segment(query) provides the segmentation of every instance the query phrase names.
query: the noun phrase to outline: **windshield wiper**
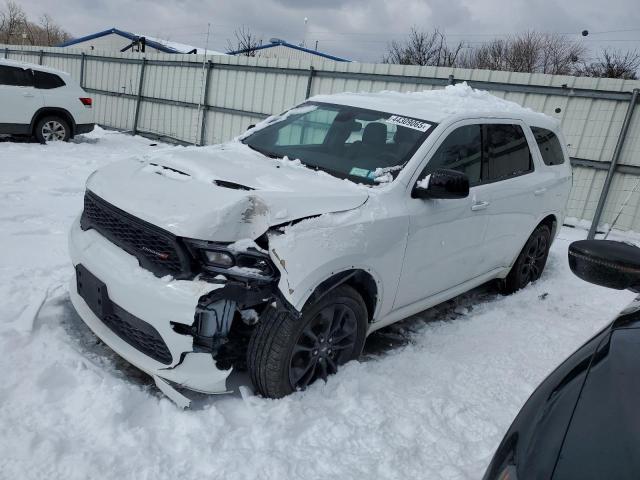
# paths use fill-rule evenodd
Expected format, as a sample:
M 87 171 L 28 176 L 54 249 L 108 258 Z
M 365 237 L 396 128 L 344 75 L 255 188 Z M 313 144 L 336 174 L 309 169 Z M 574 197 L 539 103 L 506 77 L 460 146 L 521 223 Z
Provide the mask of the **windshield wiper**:
M 279 159 L 283 158 L 282 156 L 269 151 L 263 150 L 248 143 L 244 144 L 246 145 L 253 150 L 269 158 L 275 159 Z

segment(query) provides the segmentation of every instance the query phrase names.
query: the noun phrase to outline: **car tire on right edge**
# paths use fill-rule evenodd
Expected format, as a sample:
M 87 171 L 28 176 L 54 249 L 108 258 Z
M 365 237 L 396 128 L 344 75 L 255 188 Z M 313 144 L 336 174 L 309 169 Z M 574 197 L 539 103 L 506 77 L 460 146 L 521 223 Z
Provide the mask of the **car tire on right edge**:
M 247 366 L 255 391 L 265 397 L 280 398 L 298 390 L 302 390 L 318 379 L 326 380 L 328 375 L 336 373 L 340 365 L 358 358 L 364 345 L 368 318 L 366 305 L 357 291 L 348 285 L 340 285 L 323 296 L 318 301 L 306 306 L 299 318 L 284 310 L 268 307 L 262 315 L 251 337 L 247 351 Z
M 539 279 L 545 267 L 551 243 L 551 233 L 548 225 L 540 224 L 533 232 L 527 241 L 507 276 L 502 283 L 501 288 L 502 293 L 507 295 L 515 292 L 525 287 L 526 285 Z

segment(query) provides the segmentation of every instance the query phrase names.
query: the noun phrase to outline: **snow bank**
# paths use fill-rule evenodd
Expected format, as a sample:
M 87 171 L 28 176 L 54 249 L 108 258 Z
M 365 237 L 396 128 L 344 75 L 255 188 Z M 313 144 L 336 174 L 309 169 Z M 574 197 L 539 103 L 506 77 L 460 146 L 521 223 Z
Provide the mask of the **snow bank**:
M 578 280 L 568 270 L 566 255 L 569 242 L 586 236 L 585 230 L 563 228 L 551 252 L 548 267 L 540 281 L 513 296 L 503 297 L 481 288 L 371 336 L 363 363 L 351 363 L 337 375 L 304 391 L 276 401 L 254 397 L 246 386 L 232 396 L 198 397 L 193 411 L 181 411 L 160 394 L 149 379 L 109 351 L 81 322 L 71 308 L 65 286 L 72 273 L 67 254 L 67 229 L 82 207 L 84 179 L 98 166 L 132 156 L 142 158 L 153 150 L 181 148 L 161 145 L 152 148 L 145 139 L 99 130 L 72 143 L 51 145 L 0 143 L 1 174 L 0 257 L 0 367 L 4 375 L 0 388 L 0 478 L 40 479 L 45 478 L 84 479 L 88 478 L 223 479 L 376 478 L 479 479 L 508 425 L 533 389 L 551 370 L 633 298 L 633 293 L 608 290 Z M 249 385 L 246 376 L 235 375 L 233 388 Z M 314 221 L 330 225 L 344 218 L 330 217 Z M 304 233 L 304 221 L 293 232 Z

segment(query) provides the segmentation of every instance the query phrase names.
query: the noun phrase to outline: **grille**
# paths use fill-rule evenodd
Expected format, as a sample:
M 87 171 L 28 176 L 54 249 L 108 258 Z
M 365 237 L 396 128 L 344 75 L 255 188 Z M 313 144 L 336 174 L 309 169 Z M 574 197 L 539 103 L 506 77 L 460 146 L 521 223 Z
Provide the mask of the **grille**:
M 110 204 L 88 190 L 84 198 L 84 208 L 81 220 L 81 226 L 83 230 L 94 229 L 113 243 L 137 258 L 140 265 L 160 277 L 167 275 L 171 275 L 177 278 L 186 278 L 190 272 L 190 262 L 189 258 L 174 235 L 129 214 Z
M 126 311 L 114 303 L 111 303 L 112 308 L 112 312 L 103 316 L 102 321 L 108 327 L 123 340 L 133 347 L 150 357 L 161 363 L 168 365 L 172 363 L 172 355 L 158 332 L 155 328 Z

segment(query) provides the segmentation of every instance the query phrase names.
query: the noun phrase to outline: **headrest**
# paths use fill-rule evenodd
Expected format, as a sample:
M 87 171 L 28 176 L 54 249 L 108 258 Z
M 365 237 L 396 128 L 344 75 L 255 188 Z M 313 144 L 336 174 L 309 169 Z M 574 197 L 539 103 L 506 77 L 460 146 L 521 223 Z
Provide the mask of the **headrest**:
M 362 135 L 362 140 L 363 144 L 374 145 L 385 145 L 387 138 L 387 128 L 386 124 L 379 122 L 374 122 L 368 124 L 365 128 Z

